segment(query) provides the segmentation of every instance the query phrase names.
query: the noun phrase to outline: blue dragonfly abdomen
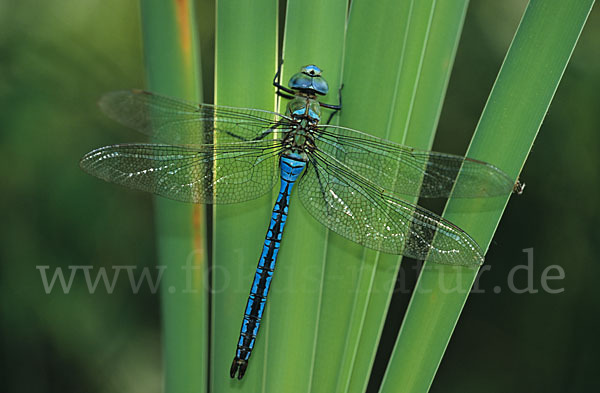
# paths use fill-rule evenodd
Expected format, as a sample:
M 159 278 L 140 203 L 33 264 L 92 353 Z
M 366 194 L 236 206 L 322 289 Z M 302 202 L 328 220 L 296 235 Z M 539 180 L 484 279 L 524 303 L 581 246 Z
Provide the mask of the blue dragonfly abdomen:
M 280 160 L 280 168 L 281 184 L 279 193 L 275 203 L 259 261 L 251 288 L 244 315 L 236 352 L 230 371 L 230 376 L 234 378 L 239 369 L 238 378 L 242 378 L 246 370 L 249 358 L 254 345 L 264 310 L 277 258 L 288 213 L 290 194 L 294 185 L 306 166 L 306 161 L 300 156 L 292 154 L 288 156 L 282 156 Z

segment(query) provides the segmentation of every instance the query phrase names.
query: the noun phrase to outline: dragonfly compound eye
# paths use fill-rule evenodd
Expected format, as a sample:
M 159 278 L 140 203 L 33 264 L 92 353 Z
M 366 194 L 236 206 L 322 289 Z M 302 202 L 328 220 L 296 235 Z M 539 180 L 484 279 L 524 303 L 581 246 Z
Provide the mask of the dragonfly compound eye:
M 301 69 L 301 71 L 293 75 L 290 80 L 289 83 L 290 88 L 299 91 L 311 94 L 326 95 L 328 92 L 328 85 L 324 78 L 321 75 L 321 69 L 314 65 L 307 65 Z
M 301 69 L 301 72 L 312 77 L 321 76 L 322 71 L 321 70 L 320 68 L 315 65 L 307 65 Z

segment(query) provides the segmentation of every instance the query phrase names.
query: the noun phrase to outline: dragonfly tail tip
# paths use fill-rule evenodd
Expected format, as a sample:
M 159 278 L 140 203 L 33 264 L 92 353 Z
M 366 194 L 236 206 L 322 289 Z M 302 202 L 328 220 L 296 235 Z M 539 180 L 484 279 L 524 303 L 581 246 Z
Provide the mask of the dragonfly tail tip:
M 248 364 L 247 360 L 244 360 L 237 357 L 235 357 L 232 363 L 230 370 L 230 377 L 235 378 L 237 372 L 238 374 L 238 380 L 242 379 L 245 373 Z M 238 372 L 239 369 L 239 374 Z

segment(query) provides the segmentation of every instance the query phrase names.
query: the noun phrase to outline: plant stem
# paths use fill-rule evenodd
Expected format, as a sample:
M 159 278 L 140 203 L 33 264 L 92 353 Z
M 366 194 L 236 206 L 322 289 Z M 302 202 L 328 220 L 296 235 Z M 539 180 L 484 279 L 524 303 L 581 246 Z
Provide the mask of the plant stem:
M 158 197 L 155 200 L 159 263 L 166 268 L 161 283 L 161 293 L 165 374 L 165 391 L 178 393 L 206 391 L 208 371 L 208 315 L 206 281 L 206 257 L 205 206 L 185 204 Z M 141 2 L 144 51 L 147 85 L 151 90 L 168 95 L 197 102 L 201 100 L 200 67 L 196 43 L 196 31 L 193 0 L 170 2 L 159 0 L 147 0 Z
M 466 156 L 487 161 L 501 168 L 510 176 L 516 179 L 525 161 L 565 69 L 594 1 L 590 0 L 574 1 L 557 1 L 531 0 L 506 57 L 483 113 Z M 408 310 L 380 391 L 385 392 L 424 392 L 428 391 L 473 282 L 478 271 L 447 266 L 430 266 L 427 261 L 418 282 Z M 443 216 L 456 224 L 473 236 L 483 248 L 487 250 L 508 200 L 508 196 L 491 200 L 470 200 L 450 199 Z

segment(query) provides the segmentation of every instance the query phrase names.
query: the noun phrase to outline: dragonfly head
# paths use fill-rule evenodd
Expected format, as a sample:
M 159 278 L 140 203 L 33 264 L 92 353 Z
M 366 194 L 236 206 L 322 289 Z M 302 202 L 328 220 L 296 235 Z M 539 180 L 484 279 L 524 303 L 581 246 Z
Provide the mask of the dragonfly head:
M 302 70 L 292 76 L 289 82 L 289 86 L 291 89 L 311 94 L 327 95 L 329 88 L 325 79 L 321 76 L 322 72 L 320 68 L 315 65 L 308 65 L 300 69 Z

